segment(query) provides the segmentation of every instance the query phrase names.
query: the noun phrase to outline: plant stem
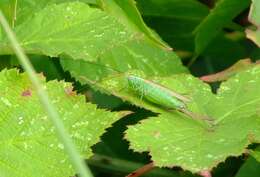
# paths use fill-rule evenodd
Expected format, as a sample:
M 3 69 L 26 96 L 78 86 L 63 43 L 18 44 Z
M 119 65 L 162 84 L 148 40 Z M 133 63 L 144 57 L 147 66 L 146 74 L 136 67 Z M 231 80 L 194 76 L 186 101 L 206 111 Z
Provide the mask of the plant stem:
M 79 174 L 83 177 L 91 177 L 93 176 L 88 168 L 81 159 L 79 154 L 76 149 L 75 146 L 72 141 L 69 137 L 69 134 L 67 133 L 58 113 L 51 103 L 47 94 L 37 76 L 35 71 L 28 58 L 19 44 L 14 34 L 4 16 L 1 10 L 0 11 L 0 23 L 2 24 L 3 28 L 6 33 L 9 40 L 22 66 L 27 73 L 32 83 L 35 88 L 38 95 L 39 99 L 47 114 L 50 119 L 55 127 L 56 131 L 57 134 L 64 146 L 65 150 L 69 156 L 70 159 L 74 167 Z
M 133 172 L 132 172 L 128 175 L 125 177 L 138 177 L 150 171 L 155 167 L 153 162 L 150 163 L 145 165 L 138 169 Z
M 187 66 L 189 68 L 190 68 L 199 56 L 198 54 L 194 54 L 190 61 L 189 62 Z
M 89 165 L 92 167 L 95 167 L 99 169 L 99 171 L 101 171 L 100 169 L 102 169 L 108 173 L 114 173 L 112 174 L 118 173 L 122 176 L 128 174 L 133 171 L 145 165 L 141 163 L 128 161 L 119 159 L 97 154 L 95 154 L 92 158 L 87 160 Z M 155 167 L 153 170 L 148 173 L 143 175 L 143 176 L 156 177 L 178 177 L 181 175 L 177 172 L 166 168 L 159 168 Z M 185 174 L 185 177 L 194 177 L 194 176 L 189 174 Z

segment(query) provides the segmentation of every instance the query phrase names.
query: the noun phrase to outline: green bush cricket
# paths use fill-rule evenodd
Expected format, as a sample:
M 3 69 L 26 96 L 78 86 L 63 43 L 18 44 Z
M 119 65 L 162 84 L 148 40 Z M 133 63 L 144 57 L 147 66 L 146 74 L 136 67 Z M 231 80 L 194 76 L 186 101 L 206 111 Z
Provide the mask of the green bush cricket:
M 152 81 L 144 79 L 140 77 L 132 75 L 128 75 L 127 78 L 128 83 L 129 87 L 137 93 L 143 98 L 153 103 L 163 107 L 167 109 L 168 110 L 177 110 L 184 113 L 189 116 L 193 118 L 198 119 L 211 120 L 207 117 L 197 115 L 188 110 L 187 107 L 186 103 L 191 101 L 191 100 L 184 96 L 158 84 Z

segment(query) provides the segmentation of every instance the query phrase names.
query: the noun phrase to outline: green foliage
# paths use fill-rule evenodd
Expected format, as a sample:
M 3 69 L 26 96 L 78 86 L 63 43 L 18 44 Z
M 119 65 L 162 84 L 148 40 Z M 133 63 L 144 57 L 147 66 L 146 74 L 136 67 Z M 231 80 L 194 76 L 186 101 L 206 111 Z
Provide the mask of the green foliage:
M 251 154 L 259 163 L 260 161 L 260 149 L 259 148 L 254 151 L 253 150 Z
M 250 175 L 250 176 L 254 177 L 258 177 L 260 172 L 260 162 L 259 164 L 260 157 L 259 148 L 257 149 L 250 154 L 253 155 L 249 157 L 240 169 L 237 174 L 236 177 L 247 177 L 249 173 Z
M 0 117 L 1 137 L 1 164 L 0 166 L 1 176 L 51 176 L 59 177 L 64 176 L 72 176 L 75 172 L 70 163 L 67 156 L 64 152 L 64 146 L 59 141 L 56 135 L 54 127 L 48 119 L 40 104 L 35 91 L 26 74 L 19 74 L 17 70 L 5 70 L 0 73 L 1 90 L 0 107 L 1 113 Z M 84 97 L 76 95 L 70 83 L 52 81 L 45 83 L 44 78 L 40 75 L 41 79 L 53 103 L 57 108 L 64 124 L 81 154 L 86 158 L 92 156 L 92 151 L 90 147 L 98 142 L 100 137 L 111 124 L 120 118 L 124 114 L 120 113 L 113 113 L 106 111 L 97 109 L 95 105 L 84 103 Z
M 249 176 L 259 176 L 259 152 L 257 147 L 260 142 L 260 128 L 259 117 L 260 97 L 258 93 L 260 88 L 260 73 L 259 60 L 253 63 L 249 58 L 260 59 L 258 19 L 260 5 L 257 0 L 253 0 L 249 13 L 250 0 L 206 0 L 52 0 L 2 0 L 0 6 L 17 36 L 23 49 L 29 56 L 36 71 L 45 75 L 48 82 L 40 75 L 41 80 L 62 117 L 62 121 L 83 158 L 88 159 L 94 152 L 95 156 L 91 161 L 96 176 L 115 176 L 121 169 L 126 172 L 152 160 L 157 167 L 170 167 L 166 172 L 162 169 L 162 176 L 195 176 L 204 172 L 212 172 L 214 177 Z M 40 105 L 34 89 L 24 73 L 20 74 L 17 70 L 3 70 L 0 74 L 0 126 L 2 142 L 0 153 L 0 176 L 74 176 L 75 172 L 55 134 L 54 129 Z M 146 81 L 155 83 L 188 99 L 187 110 L 197 117 L 213 118 L 213 122 L 198 119 L 174 109 L 170 110 L 160 104 L 160 100 L 149 101 L 131 88 L 126 77 L 129 73 L 141 76 Z M 0 26 L 0 68 L 21 67 L 16 61 L 12 47 Z M 126 114 L 122 109 L 136 112 L 120 121 L 101 138 L 106 128 Z M 243 166 L 235 165 L 229 166 L 227 160 L 233 162 L 235 158 Z M 72 83 L 76 91 L 84 93 L 86 100 L 72 91 Z M 120 164 L 114 158 L 121 158 L 130 163 Z M 190 68 L 184 66 L 191 62 L 193 57 L 197 59 Z M 107 160 L 99 160 L 99 153 L 108 156 Z M 103 172 L 112 166 L 113 170 L 112 175 Z M 98 142 L 100 137 L 102 141 L 94 147 L 92 152 L 91 147 Z M 181 167 L 180 171 L 170 168 L 176 166 Z M 242 155 L 250 151 L 250 157 Z M 210 85 L 200 80 L 214 83 Z M 97 109 L 104 106 L 107 110 Z M 250 42 L 247 37 L 256 43 Z
M 248 176 L 249 173 L 250 175 L 250 176 L 254 177 L 258 177 L 260 172 L 260 152 L 258 147 L 257 149 L 256 149 L 249 154 L 252 156 L 250 156 L 240 169 L 236 176 L 237 177 L 244 177 Z
M 15 2 L 16 4 L 15 0 L 4 0 L 0 2 L 0 8 L 3 12 L 11 26 L 13 27 L 15 22 L 14 17 L 15 19 L 15 15 L 16 15 L 14 10 L 15 6 Z
M 0 8 L 4 10 L 6 16 L 10 23 L 13 27 L 18 25 L 31 18 L 33 15 L 47 6 L 57 3 L 71 2 L 78 1 L 84 2 L 87 3 L 91 3 L 95 4 L 97 2 L 94 0 L 37 0 L 39 1 L 31 0 L 18 0 L 20 1 L 14 0 L 4 0 L 0 2 Z
M 129 27 L 134 29 L 139 30 L 144 33 L 152 40 L 156 42 L 163 47 L 167 48 L 170 50 L 171 48 L 154 33 L 146 26 L 141 17 L 141 15 L 138 10 L 135 4 L 135 0 L 120 1 L 122 0 L 99 0 L 101 6 L 104 10 L 118 18 L 119 18 L 119 21 Z
M 238 173 L 237 172 L 236 177 L 248 177 L 249 173 L 251 177 L 258 177 L 260 172 L 260 166 L 259 162 L 256 161 L 253 157 L 249 157 L 247 161 L 245 163 L 240 169 Z
M 120 46 L 120 45 L 108 50 L 97 58 L 97 62 L 86 62 L 82 60 L 77 61 L 73 61 L 69 58 L 66 57 L 62 59 L 61 63 L 65 69 L 70 71 L 72 75 L 83 83 L 87 83 L 87 80 L 95 81 L 103 78 L 110 74 L 121 73 L 133 69 L 138 69 L 144 72 L 148 75 L 170 75 L 178 73 L 187 72 L 187 70 L 181 65 L 179 57 L 171 51 L 167 51 L 163 50 L 152 44 L 144 41 L 132 41 Z M 84 70 L 84 68 L 88 68 L 88 70 Z M 174 69 L 171 68 L 174 67 Z
M 16 35 L 20 39 L 21 45 L 27 53 L 44 54 L 50 56 L 57 56 L 62 53 L 69 55 L 76 59 L 83 58 L 87 61 L 93 61 L 97 60 L 98 55 L 103 52 L 117 41 L 124 42 L 134 39 L 134 35 L 127 32 L 123 26 L 119 24 L 113 19 L 110 18 L 99 10 L 94 9 L 83 3 L 77 2 L 73 3 L 66 3 L 58 5 L 54 5 L 48 6 L 41 11 L 35 14 L 34 18 L 28 20 L 15 28 Z M 10 51 L 10 46 L 5 38 L 1 43 L 2 53 Z M 99 46 L 99 48 L 95 48 L 94 46 Z M 106 31 L 108 33 L 102 33 Z M 118 28 L 113 28 L 115 26 Z
M 209 14 L 199 25 L 195 30 L 194 32 L 196 36 L 195 39 L 195 46 L 196 44 L 195 53 L 199 54 L 206 48 L 213 38 L 215 38 L 220 31 L 228 24 L 231 23 L 232 19 L 249 6 L 250 2 L 250 0 L 244 0 L 240 1 L 234 0 L 220 0 Z
M 91 8 L 85 4 L 77 2 L 58 5 L 49 6 L 38 13 L 31 19 L 16 27 L 16 33 L 21 42 L 22 47 L 29 53 L 38 54 L 42 54 L 50 56 L 57 56 L 62 54 L 66 56 L 62 63 L 65 69 L 73 71 L 80 75 L 82 70 L 77 67 L 82 64 L 85 67 L 97 67 L 92 70 L 83 70 L 84 74 L 94 80 L 114 72 L 121 71 L 125 71 L 129 69 L 141 69 L 150 74 L 157 75 L 165 75 L 186 71 L 181 65 L 178 57 L 173 52 L 165 50 L 148 41 L 140 32 L 129 30 L 116 19 L 99 10 Z M 0 54 L 12 53 L 10 46 L 5 38 L 0 45 Z M 72 61 L 68 56 L 79 61 Z M 172 70 L 173 65 L 176 69 Z
M 187 75 L 177 75 L 167 78 L 158 78 L 151 79 L 172 90 L 188 95 L 192 100 L 188 105 L 189 109 L 193 112 L 199 115 L 206 115 L 214 120 L 214 127 L 206 122 L 191 119 L 183 114 L 161 108 L 146 100 L 142 100 L 139 95 L 136 94 L 122 85 L 127 85 L 125 75 L 111 79 L 107 79 L 99 84 L 100 87 L 132 103 L 161 114 L 157 117 L 149 119 L 129 128 L 126 136 L 130 143 L 130 147 L 137 151 L 149 151 L 153 161 L 159 166 L 170 166 L 177 165 L 194 172 L 197 172 L 211 169 L 219 163 L 223 161 L 229 156 L 236 156 L 241 155 L 249 144 L 260 141 L 260 125 L 258 119 L 258 107 L 260 103 L 259 95 L 255 94 L 260 89 L 259 85 L 260 79 L 259 75 L 260 71 L 260 67 L 255 67 L 251 69 L 240 73 L 230 79 L 221 85 L 217 95 L 212 94 L 208 86 L 197 79 Z M 241 129 L 238 133 L 232 134 L 239 127 Z M 251 93 L 253 94 L 244 94 L 244 92 Z
M 236 23 L 230 21 L 218 30 L 215 37 L 209 39 L 205 38 L 199 43 L 195 43 L 195 36 L 196 38 L 195 28 L 210 16 L 208 7 L 197 0 L 163 0 L 165 1 L 157 0 L 138 0 L 137 5 L 142 13 L 145 21 L 151 27 L 157 31 L 166 42 L 170 44 L 173 48 L 183 59 L 187 59 L 193 55 L 196 56 L 194 53 L 195 49 L 199 47 L 200 43 L 207 42 L 207 45 L 204 51 L 199 53 L 204 59 L 209 57 L 209 62 L 203 62 L 203 64 L 207 64 L 207 66 L 200 66 L 205 68 L 206 72 L 213 72 L 219 71 L 232 64 L 237 60 L 246 57 L 246 51 L 240 40 L 239 35 L 244 36 L 240 31 L 244 31 L 242 27 Z M 230 30 L 237 30 L 233 33 L 238 33 L 237 35 L 231 38 L 227 35 L 232 35 L 233 32 L 225 33 L 223 28 Z M 209 35 L 214 35 L 216 28 L 211 31 L 206 31 L 206 33 L 201 33 L 202 36 L 210 33 Z M 207 1 L 210 5 L 214 1 Z M 222 22 L 218 16 L 216 18 Z M 196 64 L 192 67 L 195 68 Z M 215 23 L 213 20 L 211 23 Z M 208 65 L 213 65 L 209 67 Z
M 163 39 L 170 43 L 175 49 L 184 49 L 192 52 L 194 46 L 193 43 L 193 37 L 192 32 L 202 19 L 207 15 L 209 11 L 207 7 L 201 3 L 195 0 L 163 0 L 165 1 L 157 0 L 138 0 L 137 5 L 144 16 L 144 19 L 154 28 L 159 32 Z

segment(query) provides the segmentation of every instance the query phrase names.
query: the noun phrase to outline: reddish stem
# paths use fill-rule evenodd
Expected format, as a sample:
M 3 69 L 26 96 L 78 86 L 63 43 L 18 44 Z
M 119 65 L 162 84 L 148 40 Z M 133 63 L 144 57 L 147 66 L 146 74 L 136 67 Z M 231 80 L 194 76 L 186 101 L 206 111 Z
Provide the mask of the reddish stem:
M 153 169 L 155 167 L 153 162 L 152 162 L 148 164 L 147 164 L 133 172 L 127 175 L 126 177 L 138 177 Z

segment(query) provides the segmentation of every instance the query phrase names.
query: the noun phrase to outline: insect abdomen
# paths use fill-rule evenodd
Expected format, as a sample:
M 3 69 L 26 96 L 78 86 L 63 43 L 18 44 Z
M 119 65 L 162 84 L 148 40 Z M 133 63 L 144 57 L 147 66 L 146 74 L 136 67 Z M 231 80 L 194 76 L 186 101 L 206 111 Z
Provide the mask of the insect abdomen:
M 186 106 L 184 102 L 172 96 L 171 91 L 159 85 L 147 80 L 143 79 L 139 77 L 133 76 L 128 76 L 128 81 L 130 88 L 137 92 L 140 96 L 146 99 L 151 102 L 166 108 L 169 109 L 182 109 L 186 108 Z

